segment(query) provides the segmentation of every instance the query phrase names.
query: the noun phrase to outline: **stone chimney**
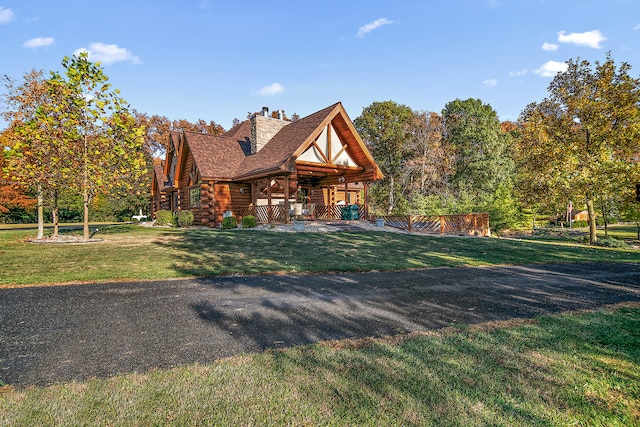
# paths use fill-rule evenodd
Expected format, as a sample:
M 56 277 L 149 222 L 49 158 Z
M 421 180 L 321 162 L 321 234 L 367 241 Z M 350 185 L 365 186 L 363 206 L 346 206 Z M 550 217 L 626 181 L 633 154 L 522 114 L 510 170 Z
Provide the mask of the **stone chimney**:
M 251 154 L 255 154 L 279 132 L 282 128 L 291 122 L 286 121 L 281 118 L 273 118 L 269 116 L 269 111 L 268 107 L 263 107 L 261 113 L 253 115 L 250 120 L 251 130 Z

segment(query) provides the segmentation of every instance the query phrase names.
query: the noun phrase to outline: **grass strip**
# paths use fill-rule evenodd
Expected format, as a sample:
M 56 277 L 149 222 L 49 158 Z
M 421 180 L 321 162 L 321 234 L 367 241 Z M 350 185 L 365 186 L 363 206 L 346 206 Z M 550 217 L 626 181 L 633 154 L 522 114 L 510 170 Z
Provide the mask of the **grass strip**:
M 0 425 L 124 425 L 326 425 L 549 426 L 599 425 L 625 426 L 640 425 L 640 306 L 636 304 L 598 311 L 548 316 L 529 321 L 451 328 L 442 331 L 381 339 L 329 342 L 231 358 L 209 365 L 195 365 L 50 386 L 17 390 L 7 386 L 0 388 Z
M 77 245 L 50 245 L 27 243 L 33 232 L 24 230 L 0 231 L 0 287 L 29 284 L 120 280 L 125 279 L 161 279 L 182 277 L 280 273 L 380 271 L 419 268 L 562 262 L 640 262 L 640 251 L 632 249 L 618 249 L 590 247 L 572 242 L 552 242 L 541 240 L 513 240 L 490 238 L 469 238 L 411 235 L 400 233 L 370 232 L 310 233 L 279 233 L 247 230 L 227 231 L 193 229 L 183 230 L 144 228 L 133 226 L 124 226 L 101 232 L 102 242 Z

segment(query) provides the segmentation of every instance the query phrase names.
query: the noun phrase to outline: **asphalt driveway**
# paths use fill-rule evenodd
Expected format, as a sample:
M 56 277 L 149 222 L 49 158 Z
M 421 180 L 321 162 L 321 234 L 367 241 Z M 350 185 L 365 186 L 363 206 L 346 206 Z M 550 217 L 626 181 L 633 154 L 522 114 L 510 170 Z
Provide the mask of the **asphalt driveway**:
M 170 367 L 183 364 L 210 362 L 227 356 L 330 339 L 384 335 L 437 329 L 454 324 L 469 324 L 514 318 L 523 318 L 569 310 L 601 307 L 608 304 L 640 300 L 640 264 L 554 264 L 479 268 L 450 268 L 378 273 L 314 275 L 284 275 L 96 284 L 0 289 L 0 381 L 18 387 L 109 376 L 118 373 Z

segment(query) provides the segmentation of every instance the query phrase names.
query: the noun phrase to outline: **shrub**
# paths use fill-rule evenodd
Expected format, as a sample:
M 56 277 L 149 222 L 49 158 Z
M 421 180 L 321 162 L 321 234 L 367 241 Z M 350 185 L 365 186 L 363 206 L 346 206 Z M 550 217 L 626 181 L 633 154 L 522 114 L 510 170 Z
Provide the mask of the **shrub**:
M 227 217 L 225 217 L 222 222 L 222 229 L 232 229 L 237 227 L 237 221 L 235 217 L 231 216 Z
M 579 228 L 588 227 L 588 222 L 585 220 L 576 220 L 572 222 L 572 226 L 575 228 Z
M 606 237 L 599 237 L 595 244 L 597 246 L 615 248 L 627 248 L 629 247 L 626 242 L 622 241 L 610 236 Z
M 257 226 L 257 222 L 255 216 L 251 215 L 248 215 L 242 218 L 242 227 L 245 228 L 253 228 Z
M 155 224 L 160 226 L 169 225 L 173 226 L 174 224 L 174 216 L 172 212 L 168 210 L 159 210 L 156 214 L 156 220 Z
M 614 216 L 609 216 L 607 219 L 607 224 L 610 225 L 618 223 L 620 219 Z M 605 218 L 602 216 L 596 216 L 596 225 L 599 226 L 604 226 L 605 224 Z
M 189 227 L 193 225 L 194 220 L 194 216 L 192 212 L 190 211 L 178 211 L 176 214 L 176 218 L 175 218 L 178 226 L 181 227 Z

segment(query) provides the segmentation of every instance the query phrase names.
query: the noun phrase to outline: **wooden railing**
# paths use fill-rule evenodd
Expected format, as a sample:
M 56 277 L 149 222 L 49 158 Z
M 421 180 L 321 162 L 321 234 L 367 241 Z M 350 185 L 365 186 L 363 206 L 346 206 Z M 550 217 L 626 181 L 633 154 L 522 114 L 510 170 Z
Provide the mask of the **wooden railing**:
M 485 213 L 478 214 L 436 215 L 405 215 L 377 216 L 385 220 L 385 225 L 408 231 L 435 234 L 451 234 L 485 236 L 490 236 L 489 215 Z M 241 210 L 239 220 L 246 215 L 254 215 L 259 223 L 283 223 L 287 220 L 292 220 L 291 212 L 280 205 L 274 205 L 270 207 L 266 206 L 248 207 Z M 315 205 L 311 211 L 305 211 L 304 219 L 337 220 L 342 219 L 345 205 Z M 358 205 L 358 215 L 360 220 L 366 220 L 363 205 Z
M 285 222 L 285 215 L 289 216 L 289 212 L 281 205 L 273 205 L 269 208 L 268 206 L 260 206 L 243 208 L 240 213 L 240 217 L 251 215 L 255 216 L 258 223 L 280 223 Z
M 435 215 L 417 215 L 385 216 L 379 217 L 385 220 L 385 225 L 397 228 L 411 232 L 419 232 L 439 234 L 460 234 L 486 236 L 490 236 L 489 221 L 489 215 L 485 213 L 479 214 Z
M 272 205 L 270 211 L 268 206 L 247 207 L 242 209 L 240 213 L 241 218 L 247 215 L 254 215 L 259 223 L 280 223 L 285 222 L 285 215 L 289 215 L 288 219 L 292 219 L 290 210 L 286 210 L 283 205 Z M 344 205 L 319 205 L 309 205 L 309 209 L 305 208 L 303 217 L 306 219 L 342 219 Z M 364 205 L 358 205 L 358 215 L 359 219 L 365 219 L 365 210 Z

